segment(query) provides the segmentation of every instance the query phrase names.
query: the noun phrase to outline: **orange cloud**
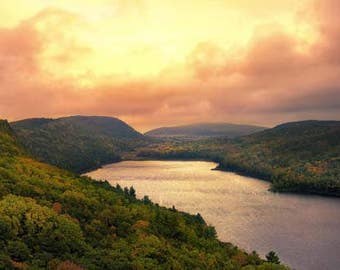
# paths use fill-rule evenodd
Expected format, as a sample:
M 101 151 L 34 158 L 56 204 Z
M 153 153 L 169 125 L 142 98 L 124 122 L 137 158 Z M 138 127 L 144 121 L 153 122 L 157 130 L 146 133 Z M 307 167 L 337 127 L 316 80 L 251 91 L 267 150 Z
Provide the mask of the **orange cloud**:
M 334 0 L 325 0 L 308 7 L 309 15 L 303 21 L 314 26 L 319 38 L 307 46 L 299 36 L 293 34 L 279 24 L 260 27 L 246 45 L 231 49 L 213 41 L 202 41 L 185 57 L 183 62 L 171 62 L 156 74 L 145 76 L 113 72 L 109 74 L 101 74 L 92 69 L 93 61 L 98 52 L 82 34 L 83 30 L 92 27 L 81 17 L 74 13 L 58 9 L 47 9 L 11 28 L 0 28 L 0 116 L 11 120 L 29 117 L 49 116 L 53 117 L 75 114 L 108 115 L 117 116 L 142 129 L 163 125 L 179 124 L 202 121 L 224 121 L 270 125 L 280 122 L 307 118 L 340 119 L 340 49 L 337 45 L 340 35 L 339 20 L 337 16 L 340 12 L 340 4 Z M 138 10 L 147 10 L 147 6 L 138 1 L 140 5 Z M 122 9 L 129 9 L 129 6 L 122 5 Z M 115 65 L 126 64 L 118 61 Z M 114 57 L 105 61 L 115 61 Z M 144 62 L 139 67 L 143 68 Z
M 214 54 L 224 55 L 228 53 L 215 48 L 211 45 L 201 44 L 194 51 L 195 55 L 191 58 L 202 60 L 194 62 L 193 68 L 198 79 L 210 82 L 210 87 L 214 85 L 217 90 L 213 90 L 210 100 L 217 112 L 228 116 L 238 115 L 251 121 L 258 119 L 270 121 L 294 120 L 306 118 L 326 118 L 339 119 L 340 105 L 340 79 L 338 75 L 340 70 L 340 50 L 335 41 L 340 36 L 340 29 L 337 25 L 338 20 L 335 16 L 340 10 L 340 5 L 335 1 L 322 1 L 322 8 L 313 11 L 317 14 L 320 38 L 305 52 L 299 50 L 299 39 L 279 29 L 273 32 L 269 31 L 265 35 L 255 36 L 250 42 L 241 58 L 236 59 L 225 57 L 222 62 L 214 63 Z

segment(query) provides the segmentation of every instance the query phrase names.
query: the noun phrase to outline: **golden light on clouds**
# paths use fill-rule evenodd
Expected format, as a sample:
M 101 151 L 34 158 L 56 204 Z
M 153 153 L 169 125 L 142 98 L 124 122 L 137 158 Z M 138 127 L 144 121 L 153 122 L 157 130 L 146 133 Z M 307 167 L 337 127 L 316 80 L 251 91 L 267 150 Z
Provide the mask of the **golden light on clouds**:
M 307 118 L 337 118 L 339 101 L 334 98 L 339 88 L 337 75 L 339 51 L 333 43 L 340 34 L 339 21 L 333 10 L 340 11 L 338 1 L 290 0 L 283 1 L 259 0 L 166 0 L 162 1 L 150 0 L 3 0 L 0 15 L 0 117 L 12 119 L 36 116 L 58 116 L 72 114 L 99 114 L 117 116 L 143 129 L 154 126 L 202 121 L 224 121 L 265 124 Z M 42 106 L 34 106 L 38 100 Z

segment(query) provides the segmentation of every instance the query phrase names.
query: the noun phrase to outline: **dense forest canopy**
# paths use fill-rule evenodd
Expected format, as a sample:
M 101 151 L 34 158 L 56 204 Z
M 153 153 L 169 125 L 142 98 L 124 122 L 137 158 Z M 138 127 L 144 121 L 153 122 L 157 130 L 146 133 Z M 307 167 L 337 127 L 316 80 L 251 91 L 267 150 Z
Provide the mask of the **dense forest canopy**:
M 42 118 L 28 119 L 11 123 L 12 128 L 14 129 L 20 141 L 31 154 L 39 160 L 66 169 L 79 173 L 100 167 L 102 164 L 116 162 L 121 159 L 121 153 L 131 151 L 138 145 L 142 145 L 147 141 L 144 136 L 119 119 L 110 117 L 82 116 L 74 116 L 56 119 L 46 119 Z

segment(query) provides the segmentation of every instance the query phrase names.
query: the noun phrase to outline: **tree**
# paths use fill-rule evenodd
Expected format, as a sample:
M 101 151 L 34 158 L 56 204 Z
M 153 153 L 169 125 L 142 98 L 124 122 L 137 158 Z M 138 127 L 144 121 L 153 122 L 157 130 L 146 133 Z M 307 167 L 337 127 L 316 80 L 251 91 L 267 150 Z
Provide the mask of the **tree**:
M 270 251 L 266 256 L 267 261 L 271 263 L 278 264 L 280 264 L 280 260 L 276 253 L 274 251 Z
M 25 261 L 29 258 L 30 254 L 30 251 L 26 244 L 20 241 L 9 241 L 7 249 L 8 253 L 11 257 L 13 260 L 21 262 Z
M 136 192 L 133 186 L 131 186 L 129 190 L 129 195 L 134 198 L 136 198 Z
M 144 204 L 152 204 L 152 202 L 148 196 L 146 195 L 145 195 L 142 200 Z
M 247 262 L 249 263 L 247 264 L 254 265 L 259 265 L 263 262 L 262 261 L 257 252 L 255 251 L 251 251 L 253 252 L 249 254 Z
M 206 224 L 203 218 L 200 213 L 196 213 L 198 214 L 195 216 L 197 221 L 201 224 Z

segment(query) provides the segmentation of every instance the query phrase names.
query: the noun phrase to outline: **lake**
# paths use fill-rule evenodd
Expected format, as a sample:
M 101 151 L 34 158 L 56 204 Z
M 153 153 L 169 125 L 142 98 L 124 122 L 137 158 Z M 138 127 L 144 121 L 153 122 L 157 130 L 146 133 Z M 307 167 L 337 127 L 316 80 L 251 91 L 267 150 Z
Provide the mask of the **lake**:
M 283 262 L 298 270 L 340 270 L 340 199 L 315 196 L 288 194 L 276 194 L 268 191 L 269 183 L 249 177 L 240 176 L 233 173 L 211 170 L 217 166 L 213 162 L 186 161 L 127 161 L 109 165 L 87 174 L 91 177 L 98 180 L 107 180 L 113 185 L 119 184 L 123 187 L 135 186 L 138 198 L 148 195 L 154 202 L 164 206 L 170 207 L 174 206 L 179 210 L 195 214 L 199 212 L 209 225 L 213 225 L 216 229 L 219 239 L 226 242 L 231 242 L 248 251 L 256 250 L 262 257 L 271 250 L 276 251 Z

